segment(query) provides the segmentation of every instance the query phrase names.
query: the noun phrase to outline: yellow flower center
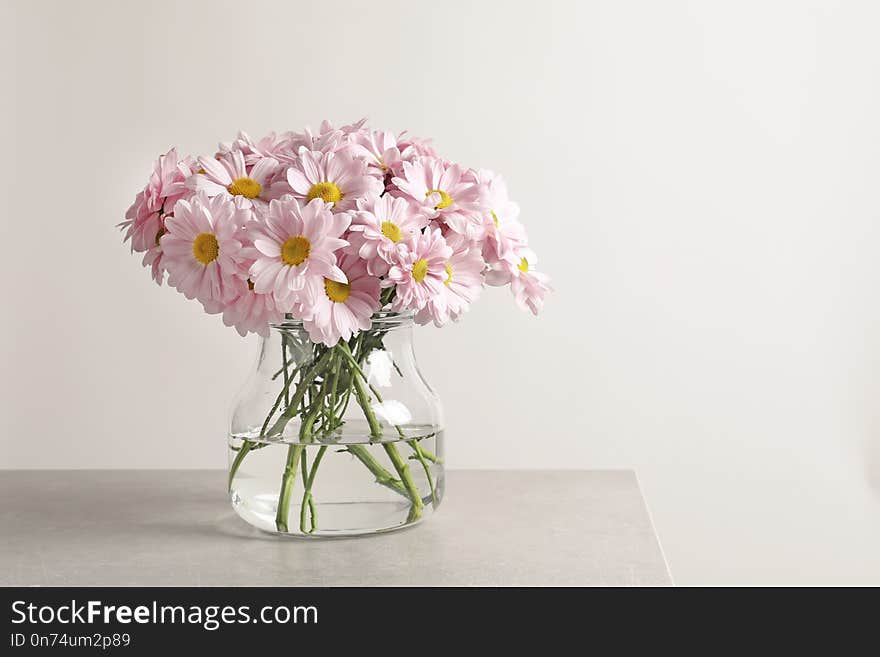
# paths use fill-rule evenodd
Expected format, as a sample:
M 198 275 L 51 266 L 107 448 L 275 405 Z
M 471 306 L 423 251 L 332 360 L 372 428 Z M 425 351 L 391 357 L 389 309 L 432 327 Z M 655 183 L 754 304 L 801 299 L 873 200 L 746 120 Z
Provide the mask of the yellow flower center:
M 518 268 L 521 272 L 526 273 L 529 271 L 529 265 L 527 260 L 524 256 L 518 265 Z
M 230 194 L 244 197 L 250 199 L 258 197 L 262 191 L 261 185 L 256 181 L 247 177 L 241 177 L 234 180 L 227 188 Z
M 159 228 L 156 235 L 155 242 L 155 246 L 160 246 L 160 240 L 161 238 L 165 233 L 166 232 L 164 228 Z
M 207 265 L 217 259 L 219 252 L 219 244 L 214 234 L 204 232 L 197 235 L 193 242 L 192 248 L 193 254 L 196 260 L 203 265 Z
M 437 189 L 433 189 L 426 192 L 426 197 L 432 195 L 430 194 L 436 193 L 440 195 L 441 199 L 440 203 L 435 206 L 435 209 L 442 209 L 447 207 L 451 205 L 453 201 L 452 197 L 446 192 L 442 190 Z
M 450 263 L 447 261 L 445 266 L 447 277 L 444 283 L 447 286 L 449 286 L 452 279 L 453 274 L 453 270 Z
M 299 265 L 309 257 L 311 245 L 308 239 L 302 236 L 289 237 L 281 246 L 281 259 L 286 265 L 293 266 Z
M 492 211 L 490 211 L 495 227 L 498 228 L 499 226 L 499 221 L 497 216 L 493 209 Z
M 395 223 L 388 221 L 384 221 L 381 225 L 381 231 L 383 235 L 394 243 L 398 243 L 402 236 L 401 229 Z
M 344 303 L 349 296 L 351 287 L 350 284 L 342 283 L 326 278 L 324 280 L 325 293 L 328 298 L 335 303 Z
M 249 278 L 247 281 L 247 285 L 249 290 L 252 291 L 254 290 L 255 286 L 252 280 Z
M 307 198 L 310 201 L 316 198 L 320 198 L 327 203 L 333 202 L 334 203 L 338 202 L 343 198 L 343 194 L 337 185 L 332 182 L 327 181 L 314 184 L 308 193 Z
M 424 259 L 420 259 L 415 262 L 412 268 L 412 274 L 413 278 L 416 282 L 421 283 L 425 278 L 427 274 L 428 270 L 428 262 Z

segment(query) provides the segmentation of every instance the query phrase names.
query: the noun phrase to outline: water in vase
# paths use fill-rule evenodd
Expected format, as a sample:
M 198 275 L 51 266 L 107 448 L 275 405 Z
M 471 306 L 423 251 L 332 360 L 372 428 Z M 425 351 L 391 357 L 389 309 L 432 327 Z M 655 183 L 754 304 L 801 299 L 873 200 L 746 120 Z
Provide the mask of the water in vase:
M 267 532 L 293 536 L 340 536 L 386 531 L 417 523 L 432 513 L 442 498 L 444 486 L 442 461 L 443 432 L 433 427 L 407 427 L 404 436 L 393 440 L 371 441 L 368 432 L 362 438 L 345 435 L 342 441 L 327 440 L 303 443 L 242 434 L 230 436 L 229 443 L 231 471 L 230 499 L 236 512 L 249 523 Z

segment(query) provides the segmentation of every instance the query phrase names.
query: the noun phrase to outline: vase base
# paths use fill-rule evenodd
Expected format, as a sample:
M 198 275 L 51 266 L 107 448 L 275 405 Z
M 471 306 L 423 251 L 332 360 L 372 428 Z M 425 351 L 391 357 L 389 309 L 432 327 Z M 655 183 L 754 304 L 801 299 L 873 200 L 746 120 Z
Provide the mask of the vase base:
M 287 531 L 279 530 L 277 523 L 277 499 L 253 500 L 247 506 L 234 490 L 231 497 L 236 513 L 249 524 L 266 533 L 287 538 L 313 539 L 318 538 L 343 538 L 385 533 L 416 526 L 432 514 L 434 510 L 430 498 L 423 500 L 423 506 L 416 517 L 412 505 L 401 500 L 374 502 L 319 503 L 303 509 L 299 506 L 289 514 Z
M 391 533 L 416 527 L 422 524 L 426 519 L 424 516 L 419 519 L 395 526 L 376 529 L 354 530 L 355 531 L 343 530 L 317 530 L 312 533 L 305 533 L 298 531 L 284 532 L 260 529 L 262 533 L 286 539 L 303 540 L 328 540 L 352 538 L 360 538 Z

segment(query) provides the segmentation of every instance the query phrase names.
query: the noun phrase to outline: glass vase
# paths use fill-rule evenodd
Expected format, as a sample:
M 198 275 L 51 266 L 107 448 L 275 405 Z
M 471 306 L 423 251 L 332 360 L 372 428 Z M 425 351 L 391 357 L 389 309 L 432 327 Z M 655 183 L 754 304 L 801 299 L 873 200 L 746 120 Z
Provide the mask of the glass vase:
M 271 327 L 268 337 L 263 338 L 257 365 L 234 406 L 229 441 L 229 494 L 234 509 L 241 518 L 261 530 L 289 536 L 309 537 L 354 535 L 387 531 L 418 523 L 436 510 L 444 493 L 442 412 L 439 400 L 418 369 L 412 344 L 412 315 L 382 312 L 373 316 L 371 328 L 331 347 L 312 343 L 301 322 L 291 320 Z

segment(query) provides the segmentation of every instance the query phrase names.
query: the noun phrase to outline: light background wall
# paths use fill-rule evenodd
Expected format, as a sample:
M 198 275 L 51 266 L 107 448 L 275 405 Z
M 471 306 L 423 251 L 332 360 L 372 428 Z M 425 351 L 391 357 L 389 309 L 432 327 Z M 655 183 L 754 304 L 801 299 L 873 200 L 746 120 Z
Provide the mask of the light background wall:
M 880 196 L 880 4 L 868 2 L 459 2 L 87 2 L 0 1 L 2 252 L 0 468 L 223 467 L 227 408 L 255 358 L 256 340 L 243 340 L 168 288 L 157 289 L 114 230 L 158 153 L 175 144 L 186 153 L 210 153 L 240 127 L 254 134 L 369 116 L 373 125 L 431 136 L 450 159 L 504 172 L 556 291 L 539 320 L 519 313 L 505 290 L 490 290 L 459 326 L 417 333 L 421 364 L 448 408 L 449 466 L 471 468 L 636 468 L 677 583 L 880 583 L 880 415 L 878 411 Z

